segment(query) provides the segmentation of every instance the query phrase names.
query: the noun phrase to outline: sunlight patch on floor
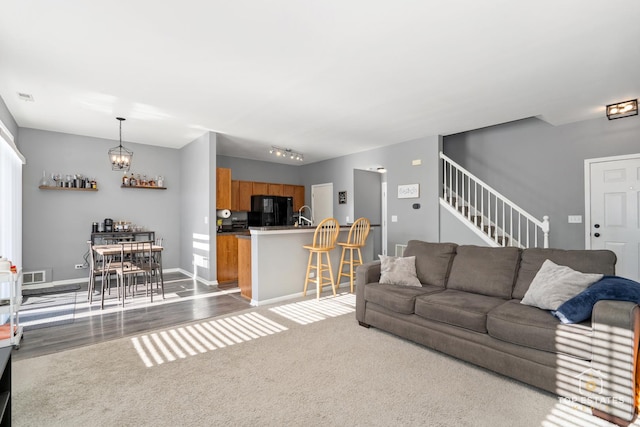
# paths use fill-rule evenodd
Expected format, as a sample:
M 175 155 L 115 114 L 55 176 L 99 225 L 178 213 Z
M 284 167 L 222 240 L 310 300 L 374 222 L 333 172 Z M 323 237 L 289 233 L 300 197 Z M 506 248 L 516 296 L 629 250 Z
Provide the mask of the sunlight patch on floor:
M 171 362 L 229 346 L 249 341 L 284 331 L 288 328 L 257 313 L 248 313 L 176 328 L 135 337 L 131 339 L 134 348 L 145 366 L 150 368 L 164 363 Z
M 327 319 L 328 318 L 355 312 L 355 295 L 350 293 L 342 293 L 335 296 L 329 296 L 318 299 L 313 299 L 287 304 L 269 309 L 273 312 L 299 324 L 304 325 Z
M 163 305 L 187 301 L 211 298 L 241 292 L 237 287 L 228 290 L 185 296 L 181 296 L 176 293 L 166 292 L 164 301 L 160 295 L 154 295 L 154 301 L 150 302 L 150 297 L 141 292 L 137 293 L 134 297 L 128 296 L 123 306 L 122 301 L 114 297 L 106 298 L 104 309 L 100 308 L 100 296 L 95 296 L 92 305 L 86 299 L 86 292 L 79 293 L 78 298 L 68 301 L 69 297 L 65 294 L 50 296 L 49 301 L 57 298 L 61 301 L 57 305 L 51 304 L 40 306 L 39 304 L 23 305 L 20 311 L 21 324 L 25 327 L 63 321 L 69 321 L 112 313 L 134 310 L 152 306 Z

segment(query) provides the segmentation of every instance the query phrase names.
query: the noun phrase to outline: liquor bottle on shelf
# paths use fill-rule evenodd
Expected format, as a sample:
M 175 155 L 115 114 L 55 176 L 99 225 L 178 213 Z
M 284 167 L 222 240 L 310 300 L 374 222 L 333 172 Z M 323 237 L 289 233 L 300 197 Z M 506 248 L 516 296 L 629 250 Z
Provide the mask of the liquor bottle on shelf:
M 122 185 L 127 186 L 129 185 L 129 177 L 128 177 L 126 172 L 124 172 L 122 180 Z
M 131 186 L 135 186 L 137 185 L 137 181 L 133 173 L 132 171 L 131 176 L 129 179 L 129 185 Z

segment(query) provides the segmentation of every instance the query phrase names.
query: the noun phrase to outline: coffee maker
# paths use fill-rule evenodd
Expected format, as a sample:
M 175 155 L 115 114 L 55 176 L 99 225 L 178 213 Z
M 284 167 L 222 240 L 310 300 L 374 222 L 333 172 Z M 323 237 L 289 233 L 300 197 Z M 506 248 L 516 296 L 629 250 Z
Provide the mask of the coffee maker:
M 104 231 L 107 232 L 113 232 L 113 220 L 109 218 L 105 218 L 104 223 Z

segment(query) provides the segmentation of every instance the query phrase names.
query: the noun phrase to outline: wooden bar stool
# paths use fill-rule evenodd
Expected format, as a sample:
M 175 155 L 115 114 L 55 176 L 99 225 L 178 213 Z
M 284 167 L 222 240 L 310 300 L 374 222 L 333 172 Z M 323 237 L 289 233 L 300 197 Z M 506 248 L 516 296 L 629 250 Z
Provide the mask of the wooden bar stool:
M 306 273 L 303 295 L 306 296 L 307 288 L 309 282 L 315 282 L 317 289 L 317 298 L 319 299 L 323 285 L 331 284 L 334 296 L 336 295 L 336 289 L 329 254 L 331 250 L 335 248 L 335 244 L 339 233 L 339 226 L 336 218 L 327 218 L 318 225 L 314 233 L 313 244 L 302 246 L 310 251 Z M 312 270 L 315 270 L 315 280 L 309 277 Z M 316 255 L 315 266 L 313 263 L 314 253 Z M 326 258 L 326 264 L 323 260 L 323 254 Z M 324 276 L 327 271 L 330 277 Z
M 366 218 L 358 218 L 352 225 L 349 232 L 348 237 L 346 242 L 338 242 L 338 245 L 342 246 L 342 251 L 337 280 L 338 286 L 342 276 L 349 277 L 350 283 L 350 292 L 354 293 L 354 286 L 355 268 L 363 263 L 362 258 L 361 249 L 365 244 L 370 228 L 370 221 Z M 345 263 L 348 267 L 348 271 L 344 272 L 343 270 Z M 354 259 L 354 250 L 357 251 L 357 259 Z M 345 261 L 345 256 L 348 251 L 349 253 L 349 258 Z

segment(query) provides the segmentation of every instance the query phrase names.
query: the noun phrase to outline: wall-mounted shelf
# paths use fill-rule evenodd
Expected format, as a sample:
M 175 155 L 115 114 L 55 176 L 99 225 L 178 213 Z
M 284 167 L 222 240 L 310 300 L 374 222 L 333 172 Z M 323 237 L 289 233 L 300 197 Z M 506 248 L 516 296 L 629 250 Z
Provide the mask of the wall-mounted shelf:
M 55 190 L 76 191 L 92 191 L 94 192 L 99 190 L 96 188 L 83 188 L 63 187 L 42 186 L 37 187 L 42 190 Z
M 166 190 L 167 188 L 168 187 L 150 186 L 135 186 L 121 185 L 121 188 L 134 188 L 143 189 L 162 190 Z

